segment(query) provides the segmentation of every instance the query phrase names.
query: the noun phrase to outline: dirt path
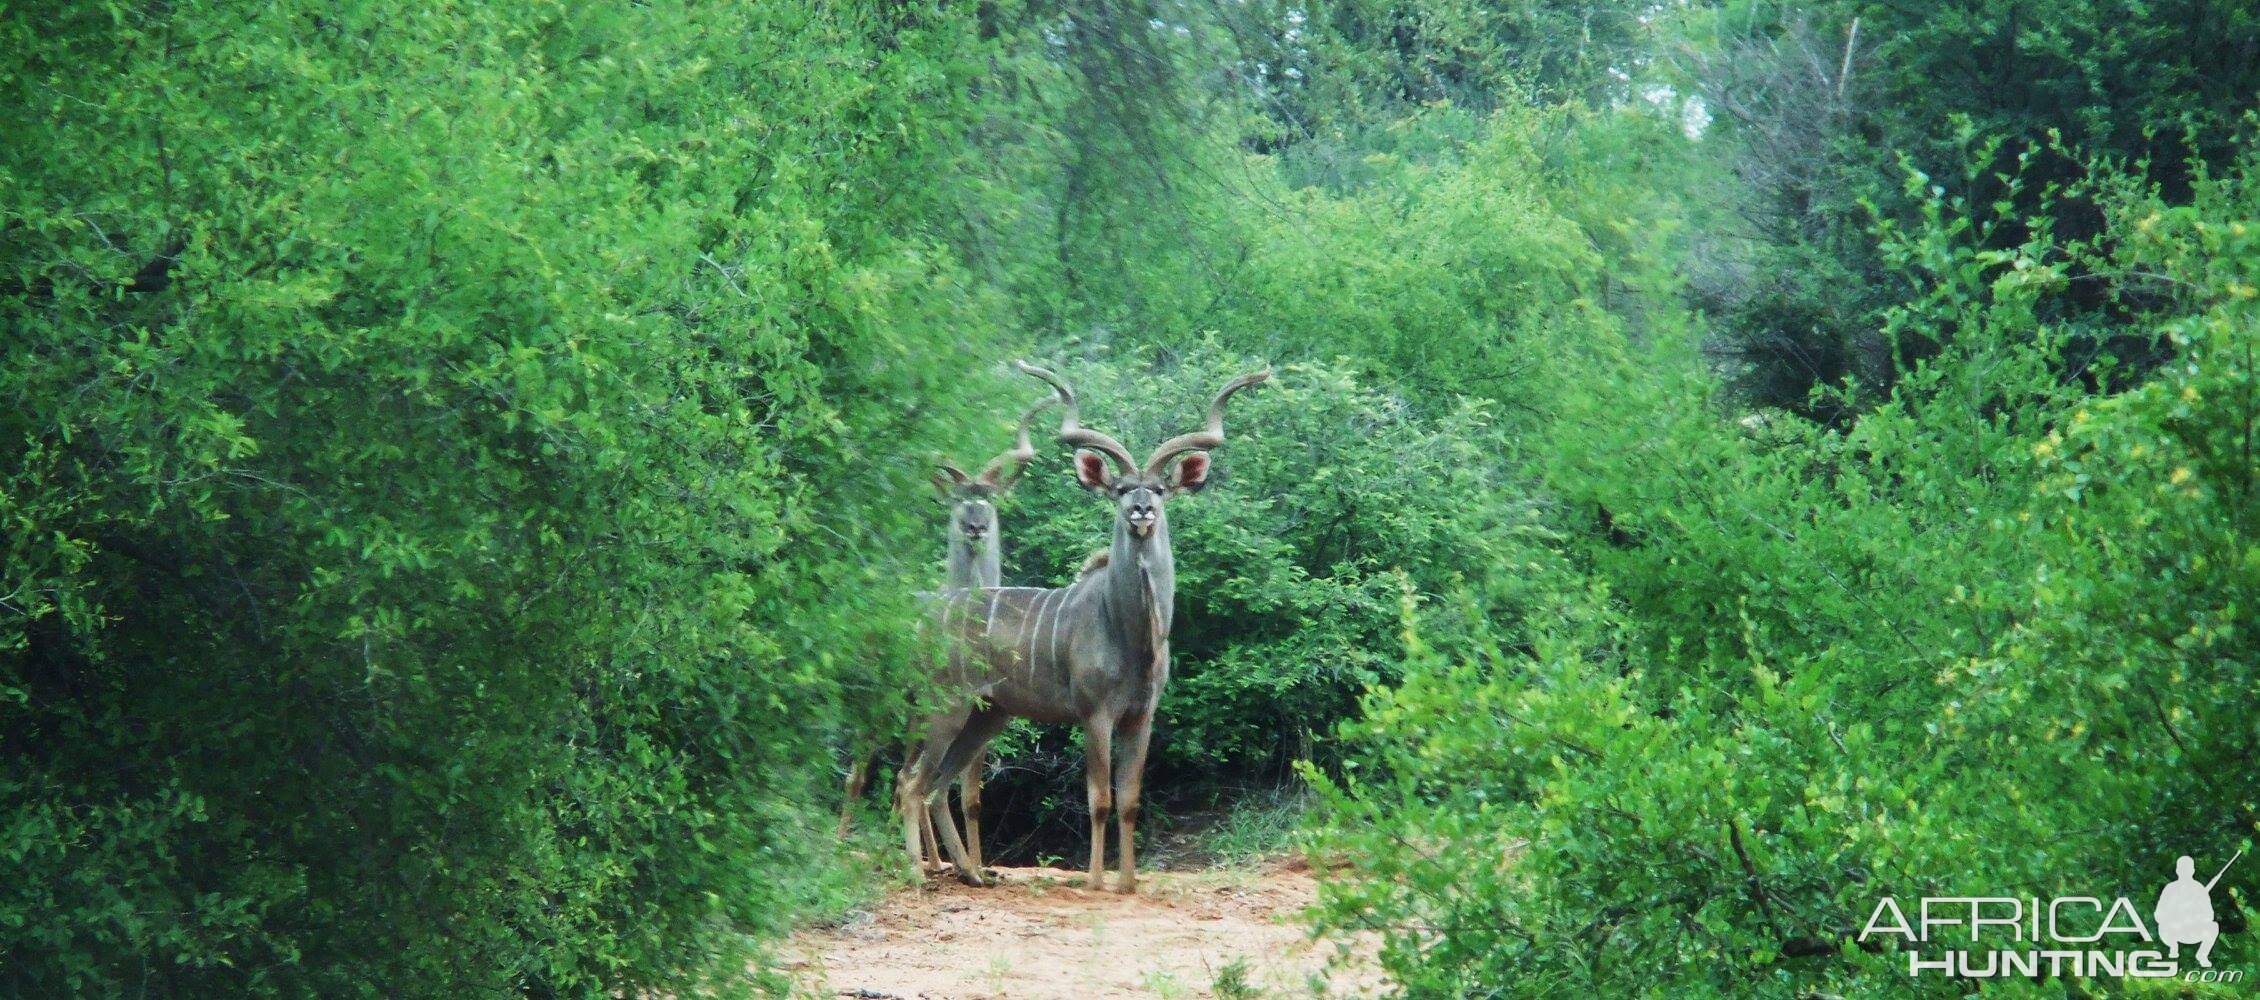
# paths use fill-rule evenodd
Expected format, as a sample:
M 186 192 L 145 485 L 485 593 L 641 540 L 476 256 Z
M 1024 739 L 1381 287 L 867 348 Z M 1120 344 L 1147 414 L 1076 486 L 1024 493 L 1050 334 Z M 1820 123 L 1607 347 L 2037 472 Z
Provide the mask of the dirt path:
M 1309 941 L 1294 915 L 1316 897 L 1310 872 L 1285 868 L 1141 873 L 1140 893 L 1132 897 L 1083 889 L 1083 873 L 1044 868 L 1000 869 L 1004 884 L 982 890 L 941 879 L 924 892 L 900 891 L 840 927 L 802 933 L 788 947 L 802 989 L 811 996 L 948 1000 L 964 998 L 1288 997 L 1364 995 L 1380 988 L 1369 945 L 1330 968 L 1339 946 Z M 1235 973 L 1247 992 L 1233 990 Z

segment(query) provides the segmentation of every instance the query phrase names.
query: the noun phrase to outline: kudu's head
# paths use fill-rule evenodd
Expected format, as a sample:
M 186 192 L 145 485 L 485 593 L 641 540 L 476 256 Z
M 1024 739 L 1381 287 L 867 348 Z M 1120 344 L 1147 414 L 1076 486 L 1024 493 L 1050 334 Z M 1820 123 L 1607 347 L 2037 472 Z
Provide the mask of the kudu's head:
M 977 546 L 996 532 L 997 523 L 996 502 L 1010 491 L 1036 453 L 1030 439 L 1030 426 L 1035 416 L 1052 405 L 1054 400 L 1045 399 L 1030 407 L 1020 418 L 1014 447 L 996 456 L 976 475 L 970 476 L 949 462 L 938 463 L 932 482 L 941 500 L 950 507 L 950 529 L 952 538 Z
M 1059 439 L 1078 449 L 1074 458 L 1078 480 L 1086 489 L 1115 502 L 1117 522 L 1133 539 L 1150 540 L 1159 532 L 1167 537 L 1163 506 L 1167 496 L 1198 491 L 1206 486 L 1211 466 L 1209 452 L 1223 444 L 1223 415 L 1230 398 L 1243 389 L 1269 380 L 1270 368 L 1240 376 L 1225 385 L 1212 400 L 1205 429 L 1176 436 L 1156 447 L 1142 466 L 1134 461 L 1129 450 L 1109 435 L 1080 425 L 1077 403 L 1072 390 L 1052 372 L 1017 361 L 1020 370 L 1051 385 L 1065 408 Z

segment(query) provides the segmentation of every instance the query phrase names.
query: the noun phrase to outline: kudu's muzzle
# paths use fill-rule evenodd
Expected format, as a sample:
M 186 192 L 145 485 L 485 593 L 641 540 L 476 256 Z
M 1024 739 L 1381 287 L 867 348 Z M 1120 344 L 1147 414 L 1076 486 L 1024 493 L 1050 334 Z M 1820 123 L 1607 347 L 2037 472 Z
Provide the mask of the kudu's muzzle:
M 1160 516 L 1158 497 L 1150 490 L 1138 490 L 1131 494 L 1125 505 L 1124 518 L 1135 534 L 1143 538 L 1151 533 Z

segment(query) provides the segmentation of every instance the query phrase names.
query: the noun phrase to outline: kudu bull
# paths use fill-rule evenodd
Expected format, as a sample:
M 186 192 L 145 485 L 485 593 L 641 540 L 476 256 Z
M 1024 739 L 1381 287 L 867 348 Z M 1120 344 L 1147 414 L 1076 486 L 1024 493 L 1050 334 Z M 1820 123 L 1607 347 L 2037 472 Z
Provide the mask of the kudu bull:
M 1052 386 L 1065 410 L 1058 439 L 1076 448 L 1075 469 L 1080 484 L 1115 503 L 1114 532 L 1107 559 L 1065 588 L 991 587 L 949 594 L 937 611 L 949 646 L 943 682 L 964 695 L 929 717 L 922 751 L 898 787 L 907 850 L 919 860 L 919 815 L 931 815 L 961 878 L 983 884 L 940 804 L 935 779 L 960 769 L 1015 716 L 1043 723 L 1080 723 L 1085 736 L 1087 794 L 1091 819 L 1090 887 L 1103 887 L 1107 820 L 1114 816 L 1120 842 L 1119 891 L 1135 892 L 1135 834 L 1153 715 L 1168 674 L 1168 640 L 1173 614 L 1174 568 L 1163 502 L 1170 495 L 1199 491 L 1208 482 L 1210 451 L 1222 445 L 1225 408 L 1236 392 L 1269 379 L 1269 369 L 1235 378 L 1216 394 L 1208 410 L 1206 429 L 1165 440 L 1140 467 L 1127 448 L 1106 434 L 1081 426 L 1073 390 L 1049 371 L 1017 362 L 1020 369 Z M 1116 767 L 1112 748 L 1119 734 L 1125 757 Z
M 1048 397 L 1026 410 L 1018 421 L 1014 447 L 992 458 L 977 475 L 969 476 L 951 462 L 939 462 L 931 480 L 942 501 L 949 506 L 946 567 L 941 599 L 954 591 L 997 586 L 1001 580 L 1001 536 L 995 504 L 1012 489 L 1037 453 L 1029 437 L 1033 418 L 1056 403 Z M 980 812 L 982 774 L 986 755 L 976 753 L 960 771 L 960 796 L 970 860 L 977 870 L 981 863 Z M 838 826 L 838 835 L 845 837 L 855 805 L 862 799 L 876 750 L 857 752 L 849 770 Z M 939 848 L 928 818 L 924 838 L 938 860 Z M 915 751 L 916 740 L 905 740 L 906 755 Z

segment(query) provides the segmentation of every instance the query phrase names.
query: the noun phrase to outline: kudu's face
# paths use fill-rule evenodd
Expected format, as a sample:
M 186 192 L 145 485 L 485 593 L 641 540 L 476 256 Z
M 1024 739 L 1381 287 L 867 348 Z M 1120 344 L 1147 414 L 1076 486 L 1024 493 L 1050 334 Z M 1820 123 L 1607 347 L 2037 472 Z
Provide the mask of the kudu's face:
M 1158 444 L 1143 465 L 1138 464 L 1129 450 L 1109 434 L 1081 426 L 1073 390 L 1050 371 L 1016 361 L 1019 370 L 1052 386 L 1065 410 L 1059 433 L 1060 440 L 1076 447 L 1075 468 L 1079 483 L 1094 494 L 1111 498 L 1117 507 L 1117 524 L 1130 537 L 1143 541 L 1160 535 L 1167 546 L 1163 503 L 1169 495 L 1197 491 L 1206 486 L 1211 463 L 1208 453 L 1223 444 L 1225 406 L 1235 393 L 1270 379 L 1270 368 L 1245 374 L 1229 382 L 1211 399 L 1204 430 L 1176 435 Z
M 954 465 L 944 462 L 935 467 L 931 482 L 940 501 L 949 507 L 951 533 L 971 544 L 978 544 L 994 535 L 997 525 L 996 502 L 1012 489 L 1026 465 L 1036 454 L 1028 436 L 1030 423 L 1037 414 L 1055 403 L 1044 399 L 1024 412 L 1018 423 L 1015 447 L 992 459 L 978 474 L 970 476 Z
M 952 528 L 972 543 L 979 543 L 996 529 L 996 512 L 993 502 L 986 497 L 972 496 L 957 499 L 951 506 Z
M 996 502 L 1005 488 L 981 480 L 963 476 L 945 465 L 933 480 L 938 497 L 949 509 L 951 531 L 972 543 L 979 543 L 995 531 L 997 523 Z
M 1078 481 L 1095 494 L 1109 498 L 1115 503 L 1117 520 L 1135 538 L 1148 539 L 1163 520 L 1163 504 L 1167 497 L 1178 493 L 1195 492 L 1206 485 L 1210 458 L 1204 453 L 1190 453 L 1174 462 L 1167 476 L 1144 471 L 1116 474 L 1109 469 L 1100 455 L 1086 451 L 1077 454 Z

